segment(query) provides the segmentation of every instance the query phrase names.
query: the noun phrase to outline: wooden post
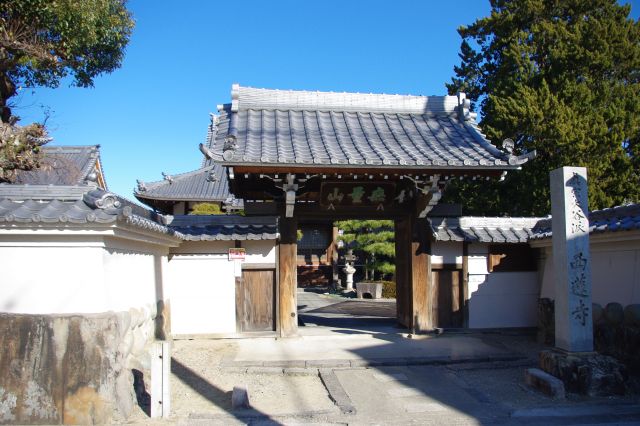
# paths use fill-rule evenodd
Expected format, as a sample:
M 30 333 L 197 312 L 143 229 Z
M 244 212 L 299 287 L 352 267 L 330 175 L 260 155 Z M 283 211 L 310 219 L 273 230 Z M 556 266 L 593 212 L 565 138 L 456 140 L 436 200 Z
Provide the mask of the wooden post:
M 469 309 L 468 305 L 469 297 L 469 287 L 468 283 L 469 277 L 468 249 L 468 242 L 463 242 L 462 271 L 462 284 L 461 295 L 462 301 L 463 323 L 464 328 L 469 328 Z
M 412 218 L 411 222 L 413 230 L 412 234 L 410 255 L 409 256 L 411 268 L 411 294 L 412 316 L 412 330 L 416 332 L 422 332 L 430 330 L 434 328 L 433 308 L 433 301 L 431 297 L 431 267 L 430 242 L 427 233 L 427 228 L 428 224 L 426 219 Z
M 164 341 L 157 341 L 152 344 L 151 351 L 151 401 L 150 414 L 152 418 L 167 418 L 170 414 L 170 367 L 171 361 L 170 342 Z
M 297 305 L 297 218 L 290 218 L 280 217 L 280 226 L 279 260 L 278 313 L 278 318 L 280 334 L 281 337 L 292 337 L 297 335 L 298 331 Z
M 433 295 L 431 289 L 431 272 L 430 245 L 427 233 L 427 220 L 413 217 L 407 217 L 395 221 L 396 255 L 396 297 L 398 322 L 414 332 L 421 332 L 430 330 L 434 328 L 433 311 Z
M 395 220 L 395 256 L 396 270 L 395 274 L 396 282 L 396 294 L 397 316 L 398 323 L 410 329 L 412 328 L 411 293 L 411 282 L 409 274 L 410 266 L 409 253 L 411 249 L 410 240 L 411 242 L 411 231 L 409 218 Z

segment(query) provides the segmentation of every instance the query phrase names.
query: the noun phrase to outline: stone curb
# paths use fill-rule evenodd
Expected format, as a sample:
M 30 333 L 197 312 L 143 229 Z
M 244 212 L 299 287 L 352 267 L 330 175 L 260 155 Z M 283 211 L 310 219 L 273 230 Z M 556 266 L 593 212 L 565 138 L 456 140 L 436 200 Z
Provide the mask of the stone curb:
M 180 422 L 177 424 L 189 424 L 193 421 L 202 421 L 221 420 L 219 421 L 229 420 L 224 424 L 232 424 L 238 421 L 244 421 L 253 424 L 264 424 L 261 422 L 265 421 L 265 424 L 273 424 L 273 422 L 287 422 L 289 425 L 291 420 L 310 420 L 317 417 L 324 417 L 335 413 L 330 410 L 325 410 L 305 411 L 286 414 L 268 415 L 258 412 L 253 409 L 240 409 L 234 411 L 233 415 L 223 413 L 217 414 L 212 414 L 204 412 L 200 412 L 190 413 L 187 418 L 191 422 L 187 423 Z M 345 423 L 331 423 L 332 425 Z M 313 425 L 318 424 L 314 422 Z
M 363 359 L 341 360 L 337 359 L 317 360 L 273 361 L 234 361 L 224 360 L 220 363 L 220 367 L 225 368 L 248 368 L 250 373 L 257 373 L 262 369 L 310 369 L 368 367 L 391 366 L 443 365 L 473 363 L 504 362 L 519 361 L 526 357 L 519 355 L 494 355 L 496 356 L 476 357 L 425 357 L 403 358 L 376 358 L 368 360 Z M 266 370 L 267 375 L 272 370 Z
M 339 381 L 332 369 L 326 368 L 319 369 L 319 376 L 328 392 L 330 398 L 339 408 L 343 414 L 356 414 L 356 409 L 351 400 Z
M 593 418 L 597 416 L 603 416 L 610 417 L 634 415 L 639 417 L 640 413 L 640 405 L 634 404 L 607 404 L 605 405 L 580 405 L 572 406 L 546 407 L 516 410 L 511 413 L 511 417 L 524 418 L 539 418 L 562 417 L 569 417 L 573 418 L 580 417 L 588 417 Z

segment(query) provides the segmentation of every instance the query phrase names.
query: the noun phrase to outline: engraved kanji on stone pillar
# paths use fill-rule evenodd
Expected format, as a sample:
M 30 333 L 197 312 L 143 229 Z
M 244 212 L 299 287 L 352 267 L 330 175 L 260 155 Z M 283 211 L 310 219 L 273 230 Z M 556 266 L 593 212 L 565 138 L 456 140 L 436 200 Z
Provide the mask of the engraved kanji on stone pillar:
M 593 350 L 592 302 L 591 291 L 591 267 L 590 262 L 587 181 L 586 167 L 564 167 L 551 172 L 551 192 L 554 272 L 555 280 L 555 335 L 557 348 L 572 352 L 589 352 Z

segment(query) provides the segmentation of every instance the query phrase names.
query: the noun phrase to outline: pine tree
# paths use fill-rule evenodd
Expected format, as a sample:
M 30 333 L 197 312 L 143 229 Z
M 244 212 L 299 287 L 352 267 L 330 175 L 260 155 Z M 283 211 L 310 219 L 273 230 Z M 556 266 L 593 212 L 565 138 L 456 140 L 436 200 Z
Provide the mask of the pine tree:
M 497 142 L 509 137 L 515 141 L 518 154 L 536 149 L 538 156 L 520 171 L 510 172 L 504 182 L 492 183 L 457 182 L 451 186 L 444 200 L 464 203 L 466 213 L 479 214 L 543 215 L 550 212 L 548 172 L 562 166 L 587 166 L 589 176 L 589 207 L 594 210 L 640 199 L 640 23 L 629 18 L 630 6 L 621 6 L 614 0 L 491 0 L 492 14 L 458 30 L 463 40 L 460 53 L 461 65 L 454 68 L 456 76 L 447 86 L 450 95 L 463 90 L 482 113 L 481 127 L 490 139 Z
M 365 273 L 365 279 L 370 279 L 383 278 L 394 273 L 395 269 L 394 259 L 395 255 L 394 228 L 394 223 L 390 220 L 346 220 L 336 222 L 335 226 L 344 232 L 338 239 L 345 243 L 346 247 L 355 251 L 362 251 L 365 255 L 364 263 Z

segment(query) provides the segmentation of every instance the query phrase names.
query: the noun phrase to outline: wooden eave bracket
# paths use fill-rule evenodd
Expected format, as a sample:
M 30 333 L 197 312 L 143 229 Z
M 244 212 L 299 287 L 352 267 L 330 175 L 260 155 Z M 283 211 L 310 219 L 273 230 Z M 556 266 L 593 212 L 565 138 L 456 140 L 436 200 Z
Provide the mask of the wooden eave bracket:
M 423 182 L 422 183 L 408 176 L 404 176 L 410 179 L 414 183 L 419 195 L 417 205 L 416 205 L 419 218 L 426 218 L 427 214 L 437 205 L 442 196 L 444 189 L 446 185 L 446 181 L 440 181 L 440 175 L 435 175 L 431 181 Z
M 295 175 L 290 173 L 286 176 L 286 183 L 282 185 L 282 189 L 285 193 L 285 217 L 292 218 L 294 210 L 296 197 L 296 192 L 298 189 L 298 184 L 295 184 Z

